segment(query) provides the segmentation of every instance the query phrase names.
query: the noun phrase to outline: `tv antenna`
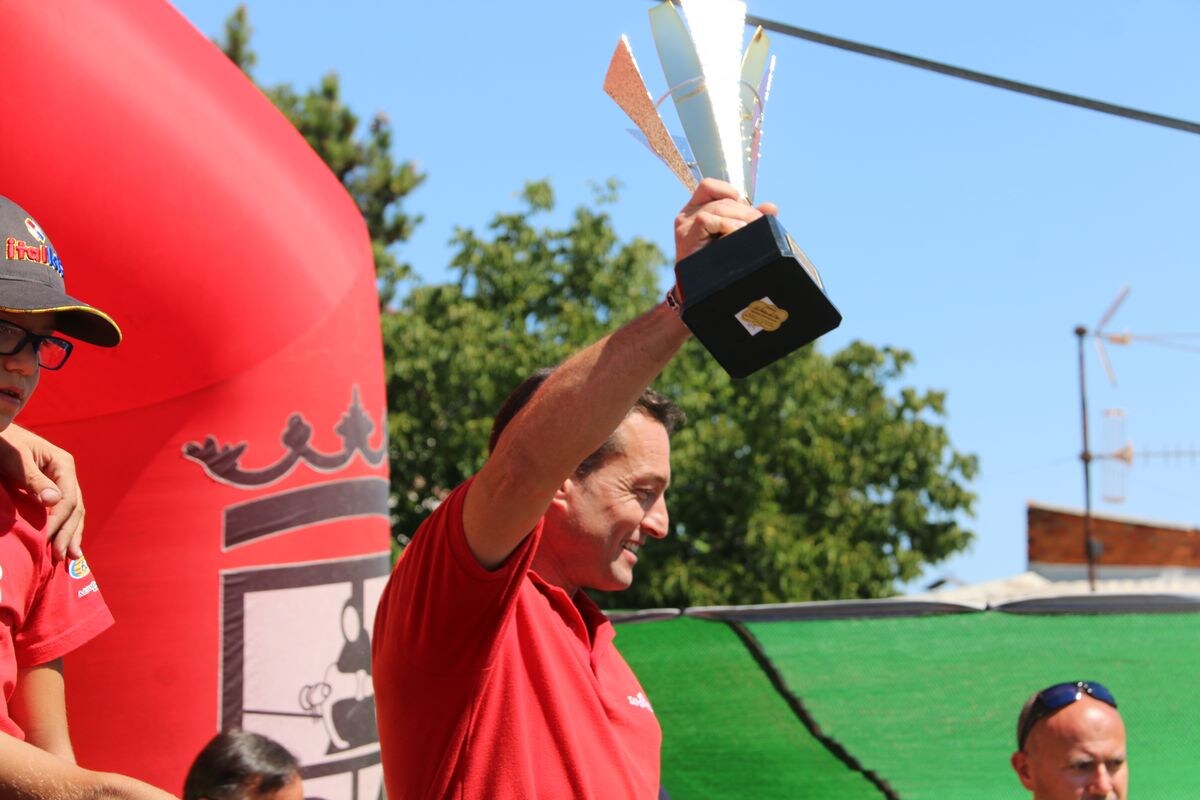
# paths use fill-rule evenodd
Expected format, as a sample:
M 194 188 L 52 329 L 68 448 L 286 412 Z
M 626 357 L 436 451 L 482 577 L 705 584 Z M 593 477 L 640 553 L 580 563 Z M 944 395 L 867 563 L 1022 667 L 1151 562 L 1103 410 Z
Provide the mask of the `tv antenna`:
M 1200 463 L 1200 449 L 1180 447 L 1166 447 L 1159 449 L 1135 449 L 1126 432 L 1126 413 L 1122 408 L 1107 408 L 1102 411 L 1103 441 L 1104 453 L 1093 454 L 1094 459 L 1106 459 L 1101 477 L 1101 494 L 1103 502 L 1117 504 L 1125 501 L 1126 472 L 1133 467 L 1135 459 L 1143 461 L 1156 460 L 1169 464 L 1183 463 L 1195 466 Z
M 1124 502 L 1126 494 L 1126 470 L 1132 466 L 1135 454 L 1132 443 L 1128 440 L 1126 432 L 1126 422 L 1127 416 L 1124 410 L 1119 408 L 1107 408 L 1102 411 L 1102 437 L 1104 444 L 1104 453 L 1094 454 L 1094 458 L 1105 459 L 1105 468 L 1102 473 L 1101 488 L 1101 495 L 1104 502 L 1116 504 Z
M 1079 325 L 1074 332 L 1077 337 L 1083 448 L 1080 455 L 1084 476 L 1084 552 L 1087 564 L 1089 587 L 1091 591 L 1095 592 L 1096 565 L 1101 553 L 1101 545 L 1092 535 L 1091 483 L 1091 462 L 1094 457 L 1090 450 L 1087 407 L 1085 356 L 1085 340 L 1089 333 L 1086 327 Z M 1094 338 L 1099 356 L 1110 382 L 1115 385 L 1116 379 L 1103 344 L 1105 335 L 1104 328 L 1130 293 L 1131 286 L 1125 285 L 1097 323 L 1090 335 Z M 1112 341 L 1113 344 L 1124 344 L 1126 341 Z
M 1081 413 L 1083 448 L 1080 456 L 1084 473 L 1084 551 L 1088 567 L 1088 578 L 1091 591 L 1095 591 L 1097 561 L 1102 554 L 1102 544 L 1092 536 L 1091 481 L 1091 461 L 1105 458 L 1115 468 L 1105 473 L 1104 500 L 1121 503 L 1124 499 L 1124 474 L 1117 465 L 1131 468 L 1135 457 L 1134 447 L 1125 437 L 1125 412 L 1121 409 L 1104 409 L 1105 453 L 1092 453 L 1090 449 L 1087 405 L 1084 340 L 1090 335 L 1094 340 L 1099 358 L 1111 385 L 1116 386 L 1117 380 L 1105 347 L 1106 342 L 1111 345 L 1126 345 L 1138 341 L 1187 351 L 1200 353 L 1200 346 L 1187 340 L 1200 341 L 1200 333 L 1153 334 L 1111 333 L 1104 329 L 1130 293 L 1131 286 L 1125 285 L 1090 332 L 1083 325 L 1075 328 L 1078 344 Z M 1188 459 L 1194 461 L 1200 457 L 1200 450 L 1176 449 L 1136 453 L 1139 458 Z

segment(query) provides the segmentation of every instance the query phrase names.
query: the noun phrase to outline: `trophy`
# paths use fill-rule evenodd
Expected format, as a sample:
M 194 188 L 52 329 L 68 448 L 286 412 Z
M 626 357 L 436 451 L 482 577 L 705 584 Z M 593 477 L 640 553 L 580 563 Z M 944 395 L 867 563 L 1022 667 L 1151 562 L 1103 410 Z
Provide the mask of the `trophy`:
M 653 36 L 669 89 L 656 103 L 646 86 L 625 36 L 621 37 L 609 66 L 604 88 L 638 127 L 633 133 L 665 163 L 691 192 L 704 176 L 728 181 L 753 203 L 765 105 L 774 71 L 774 55 L 768 59 L 769 39 L 759 26 L 742 52 L 746 7 L 740 0 L 681 0 L 686 23 L 669 0 L 649 10 Z M 676 264 L 676 297 L 684 323 L 733 378 L 745 377 L 839 326 L 842 316 L 827 298 L 818 272 L 774 216 L 766 216 L 717 240 Z M 657 109 L 670 96 L 686 138 L 672 137 Z

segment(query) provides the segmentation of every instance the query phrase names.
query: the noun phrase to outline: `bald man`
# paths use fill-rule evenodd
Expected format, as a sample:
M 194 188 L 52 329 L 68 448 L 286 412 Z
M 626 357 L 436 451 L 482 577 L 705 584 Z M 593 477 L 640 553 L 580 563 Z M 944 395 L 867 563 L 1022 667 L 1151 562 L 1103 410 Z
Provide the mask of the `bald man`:
M 1011 757 L 1012 765 L 1024 787 L 1033 792 L 1033 800 L 1126 800 L 1128 781 L 1125 728 L 1113 695 L 1099 683 L 1079 681 L 1051 686 L 1032 696 L 1026 703 L 1018 720 L 1017 735 L 1018 750 Z

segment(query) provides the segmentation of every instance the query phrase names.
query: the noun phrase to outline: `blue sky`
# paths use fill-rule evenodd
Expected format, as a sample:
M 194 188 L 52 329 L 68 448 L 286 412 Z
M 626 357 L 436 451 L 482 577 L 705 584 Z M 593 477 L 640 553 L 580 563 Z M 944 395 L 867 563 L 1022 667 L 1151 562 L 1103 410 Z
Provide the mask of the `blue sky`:
M 777 202 L 785 225 L 821 270 L 828 292 L 846 319 L 817 345 L 829 352 L 856 338 L 911 350 L 917 359 L 905 383 L 948 391 L 948 426 L 955 447 L 981 457 L 974 547 L 929 572 L 973 582 L 1010 575 L 1025 568 L 1025 503 L 1082 507 L 1081 435 L 1075 325 L 1093 326 L 1125 283 L 1133 290 L 1108 328 L 1138 334 L 1200 332 L 1196 309 L 1200 288 L 1200 137 L 986 87 L 775 34 L 772 49 L 779 59 L 766 117 L 757 199 Z M 687 196 L 674 177 L 628 134 L 626 118 L 600 88 L 618 36 L 625 32 L 655 97 L 665 90 L 642 0 L 423 3 L 250 1 L 259 81 L 310 86 L 331 68 L 339 73 L 347 102 L 364 116 L 383 110 L 395 124 L 397 157 L 415 159 L 429 176 L 406 207 L 426 220 L 400 253 L 428 281 L 443 280 L 454 226 L 482 228 L 497 211 L 516 208 L 515 194 L 528 179 L 551 178 L 563 212 L 591 198 L 590 184 L 615 176 L 625 187 L 613 214 L 619 235 L 649 237 L 670 253 L 671 220 Z M 749 13 L 780 22 L 1046 87 L 1194 121 L 1200 118 L 1200 5 L 1190 0 L 1012 0 L 1002 3 L 750 0 Z M 1103 451 L 1101 410 L 1124 409 L 1127 437 L 1137 451 L 1200 448 L 1196 401 L 1200 353 L 1141 344 L 1109 348 L 1119 385 L 1110 387 L 1090 343 L 1086 358 L 1094 451 Z M 1096 512 L 1200 526 L 1200 459 L 1137 459 L 1125 476 L 1125 502 L 1102 501 L 1103 465 L 1092 470 Z M 215 35 L 235 3 L 175 0 L 175 6 L 207 35 Z

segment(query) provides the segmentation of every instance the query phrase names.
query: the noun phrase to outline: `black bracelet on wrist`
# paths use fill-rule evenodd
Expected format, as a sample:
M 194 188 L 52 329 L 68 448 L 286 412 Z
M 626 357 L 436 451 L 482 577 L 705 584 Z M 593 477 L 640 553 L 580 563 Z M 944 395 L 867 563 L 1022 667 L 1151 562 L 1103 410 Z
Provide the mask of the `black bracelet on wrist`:
M 682 305 L 676 295 L 676 286 L 673 285 L 666 293 L 665 299 L 666 305 L 677 313 L 681 313 L 682 309 Z

